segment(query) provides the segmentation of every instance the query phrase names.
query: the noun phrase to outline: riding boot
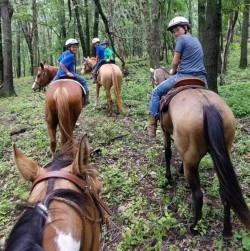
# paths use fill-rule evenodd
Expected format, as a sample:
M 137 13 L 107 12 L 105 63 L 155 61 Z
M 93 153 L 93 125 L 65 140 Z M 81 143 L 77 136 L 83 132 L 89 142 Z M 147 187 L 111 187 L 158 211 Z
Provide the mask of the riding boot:
M 88 105 L 89 103 L 89 91 L 87 91 L 85 95 L 85 99 L 84 106 Z
M 150 113 L 149 116 L 149 123 L 147 127 L 146 126 L 146 130 L 148 134 L 148 136 L 149 136 L 153 138 L 157 137 L 156 136 L 157 122 L 157 118 L 155 117 Z

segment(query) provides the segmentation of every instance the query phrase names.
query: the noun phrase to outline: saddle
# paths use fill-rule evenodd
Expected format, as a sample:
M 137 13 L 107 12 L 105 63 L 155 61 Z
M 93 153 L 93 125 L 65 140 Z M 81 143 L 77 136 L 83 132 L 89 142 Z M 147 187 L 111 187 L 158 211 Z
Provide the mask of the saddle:
M 172 98 L 178 93 L 184 90 L 189 89 L 195 89 L 199 88 L 204 89 L 206 88 L 205 82 L 198 78 L 192 77 L 194 78 L 183 78 L 176 81 L 172 89 L 167 93 L 161 97 L 159 110 L 162 114 L 162 112 L 166 112 L 168 109 L 169 104 Z

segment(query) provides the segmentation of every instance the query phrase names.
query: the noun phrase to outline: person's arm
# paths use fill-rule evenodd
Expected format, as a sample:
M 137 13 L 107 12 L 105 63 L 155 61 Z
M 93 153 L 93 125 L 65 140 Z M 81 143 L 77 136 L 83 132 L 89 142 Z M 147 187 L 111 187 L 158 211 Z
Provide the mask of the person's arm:
M 174 56 L 172 62 L 172 68 L 169 73 L 172 75 L 176 73 L 177 71 L 178 66 L 180 61 L 181 53 L 179 52 L 174 52 Z
M 60 64 L 61 68 L 65 71 L 68 77 L 74 77 L 74 75 L 70 72 L 69 71 L 66 66 L 62 63 L 60 61 Z

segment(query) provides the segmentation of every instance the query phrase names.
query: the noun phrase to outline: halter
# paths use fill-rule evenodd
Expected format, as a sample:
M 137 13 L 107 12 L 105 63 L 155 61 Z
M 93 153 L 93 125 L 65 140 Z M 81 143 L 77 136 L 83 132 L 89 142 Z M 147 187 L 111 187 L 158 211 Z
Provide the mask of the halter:
M 45 70 L 45 69 L 49 69 L 48 68 L 44 68 L 42 71 L 43 74 L 48 78 L 49 82 L 54 78 L 52 78 L 50 77 Z M 41 85 L 41 84 L 34 80 L 34 81 L 38 86 L 40 91 L 41 90 L 46 87 L 42 86 Z
M 76 186 L 84 193 L 89 193 L 89 194 L 95 203 L 100 212 L 102 216 L 102 222 L 105 223 L 106 221 L 105 212 L 104 214 L 103 209 L 108 215 L 112 215 L 111 211 L 109 209 L 105 204 L 93 190 L 89 181 L 89 176 L 87 175 L 85 179 L 82 179 L 75 175 L 67 172 L 61 171 L 51 171 L 53 172 L 44 173 L 38 176 L 34 181 L 32 185 L 31 192 L 37 184 L 44 180 L 46 180 L 50 178 L 61 178 L 70 181 Z M 55 197 L 55 201 L 56 200 L 62 201 L 71 206 L 73 207 L 81 214 L 83 218 L 87 218 L 91 221 L 100 221 L 100 219 L 94 220 L 90 218 L 82 213 L 82 209 L 75 203 L 64 199 L 63 198 Z

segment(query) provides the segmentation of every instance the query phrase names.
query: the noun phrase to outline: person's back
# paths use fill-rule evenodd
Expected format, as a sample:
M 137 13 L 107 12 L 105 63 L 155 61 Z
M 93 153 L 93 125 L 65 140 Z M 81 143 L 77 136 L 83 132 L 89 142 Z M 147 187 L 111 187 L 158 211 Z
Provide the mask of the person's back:
M 188 33 L 189 34 L 180 35 L 177 39 L 175 50 L 181 53 L 180 63 L 177 70 L 177 73 L 187 74 L 200 73 L 204 73 L 205 75 L 206 71 L 203 62 L 203 52 L 202 47 L 198 39 Z
M 96 48 L 96 56 L 98 61 L 104 59 L 104 48 L 99 44 Z

